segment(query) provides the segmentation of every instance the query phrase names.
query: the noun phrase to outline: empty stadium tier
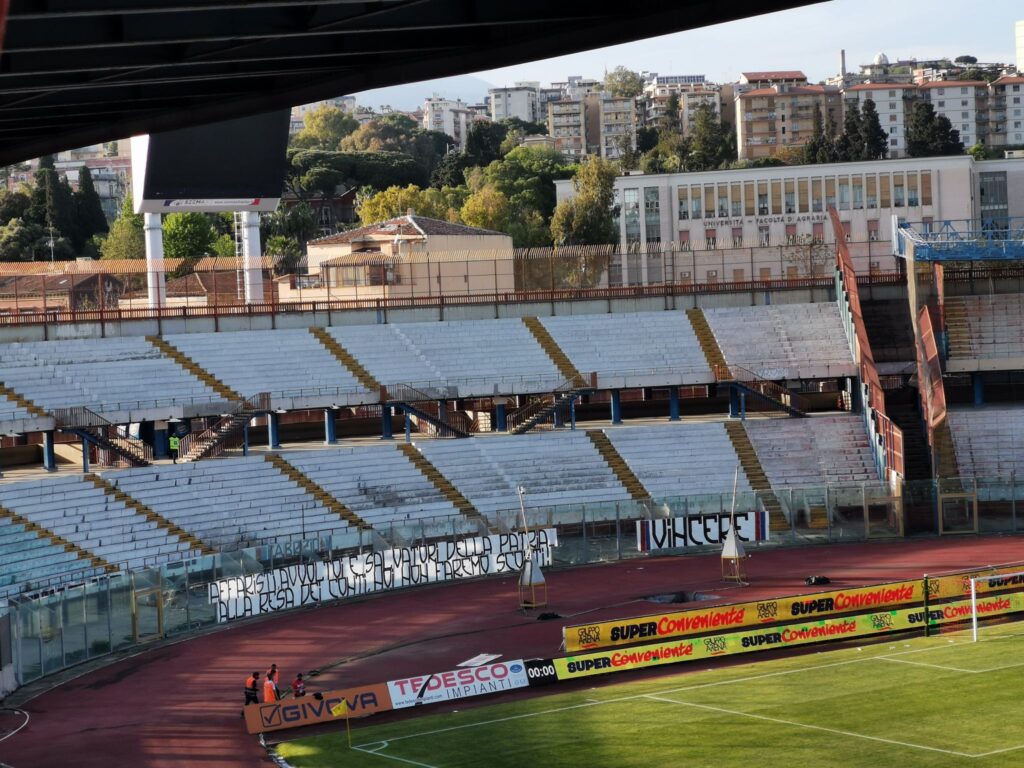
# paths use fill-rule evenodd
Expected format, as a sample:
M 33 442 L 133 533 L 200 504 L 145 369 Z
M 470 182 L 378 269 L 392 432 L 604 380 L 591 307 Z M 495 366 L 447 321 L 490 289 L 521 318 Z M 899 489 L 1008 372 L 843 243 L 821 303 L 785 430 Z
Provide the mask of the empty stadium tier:
M 205 543 L 219 549 L 232 549 L 294 539 L 302 539 L 345 533 L 349 528 L 349 523 L 262 457 L 247 457 L 107 473 L 103 476 L 111 485 L 136 499 L 170 522 L 187 530 Z
M 178 334 L 164 338 L 197 364 L 236 391 L 247 396 L 262 392 L 269 393 L 275 406 L 296 407 L 367 402 L 369 394 L 353 374 L 324 347 L 317 338 L 304 329 L 272 331 L 241 331 L 228 334 Z
M 1024 293 L 948 297 L 945 301 L 944 312 L 948 332 L 949 354 L 947 369 L 951 372 L 986 370 L 1018 370 L 1024 367 Z
M 822 379 L 857 375 L 857 370 L 837 306 L 832 303 L 782 304 L 764 306 L 704 309 L 704 315 L 729 366 L 739 366 L 767 380 L 796 379 Z
M 599 380 L 604 387 L 634 387 L 713 383 L 714 379 L 686 313 L 678 311 L 667 312 L 621 313 L 601 315 L 571 315 L 540 318 L 540 321 L 577 370 L 584 372 L 597 372 Z
M 166 417 L 176 408 L 183 409 L 198 405 L 203 411 L 217 410 L 211 404 L 224 402 L 219 394 L 140 337 L 114 337 L 116 338 L 5 344 L 0 362 L 0 381 L 36 406 L 49 412 L 61 409 L 87 408 L 119 423 L 135 420 L 147 414 Z
M 973 477 L 981 479 L 1008 479 L 1013 472 L 1018 476 L 1024 476 L 1024 406 L 992 406 L 978 408 L 952 409 L 947 412 L 947 419 L 952 436 L 957 468 L 961 477 Z
M 776 419 L 748 420 L 744 425 L 771 486 L 775 489 L 795 487 L 821 487 L 825 485 L 866 482 L 877 483 L 881 482 L 862 419 L 859 415 L 845 414 L 812 417 L 804 419 Z

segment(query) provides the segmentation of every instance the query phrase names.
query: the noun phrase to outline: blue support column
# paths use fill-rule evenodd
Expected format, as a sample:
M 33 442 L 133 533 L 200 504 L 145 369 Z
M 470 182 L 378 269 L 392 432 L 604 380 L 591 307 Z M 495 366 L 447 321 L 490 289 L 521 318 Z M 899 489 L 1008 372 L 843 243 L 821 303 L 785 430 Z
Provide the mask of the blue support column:
M 381 439 L 385 440 L 389 440 L 393 439 L 392 424 L 391 422 L 392 410 L 391 406 L 386 405 L 382 405 L 382 424 L 381 422 L 382 435 Z
M 165 459 L 169 458 L 169 437 L 168 430 L 165 426 L 165 428 L 153 430 L 153 451 L 155 459 Z
M 504 403 L 500 403 L 495 406 L 496 410 L 496 431 L 501 432 L 507 432 L 507 407 Z
M 576 429 L 576 400 L 574 397 L 570 402 L 570 407 L 571 429 L 574 430 Z
M 43 433 L 43 463 L 44 469 L 50 472 L 55 472 L 57 469 L 55 458 L 54 430 L 50 430 Z
M 561 407 L 556 407 L 553 413 L 553 424 L 555 428 L 558 428 L 564 426 L 564 419 L 563 419 Z
M 621 414 L 621 409 L 620 390 L 612 390 L 610 406 L 611 410 L 611 422 L 613 425 L 622 423 Z
M 249 450 L 249 425 L 247 422 L 243 428 L 243 456 L 248 456 Z
M 327 407 L 324 411 L 325 444 L 330 445 L 337 444 L 336 435 L 335 414 L 333 409 Z
M 273 449 L 278 449 L 281 447 L 279 439 L 279 414 L 270 411 L 267 415 L 268 443 L 268 448 Z
M 985 404 L 984 391 L 984 381 L 981 373 L 975 372 L 971 374 L 971 377 L 973 390 L 974 404 L 976 406 L 981 406 Z
M 404 423 L 405 441 L 407 444 L 411 443 L 411 418 L 410 414 L 406 411 L 405 416 Z
M 679 391 L 678 387 L 673 387 L 670 389 L 669 410 L 670 410 L 669 419 L 671 421 L 680 421 L 680 404 Z
M 82 438 L 82 458 L 83 473 L 89 473 L 89 444 L 85 438 Z
M 740 404 L 740 419 L 745 421 L 746 412 L 745 393 L 741 391 L 739 394 Z
M 736 387 L 729 385 L 729 414 L 730 418 L 738 418 L 740 414 L 740 409 L 739 394 Z

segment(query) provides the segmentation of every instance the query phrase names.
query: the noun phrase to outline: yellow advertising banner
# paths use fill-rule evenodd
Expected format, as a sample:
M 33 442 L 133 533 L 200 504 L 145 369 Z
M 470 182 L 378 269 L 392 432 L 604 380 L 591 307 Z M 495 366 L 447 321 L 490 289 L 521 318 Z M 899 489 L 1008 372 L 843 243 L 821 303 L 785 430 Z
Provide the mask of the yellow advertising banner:
M 1004 576 L 1011 573 L 1019 574 L 1024 570 L 1024 566 L 1018 565 L 1001 566 L 944 576 L 932 576 L 928 578 L 929 600 L 940 600 L 970 596 L 970 578 L 989 576 L 989 578 L 980 578 L 976 583 L 977 595 L 1019 587 L 1024 584 L 1024 575 Z
M 923 601 L 923 581 L 919 579 L 863 587 L 695 609 L 601 622 L 568 626 L 563 629 L 565 649 L 570 652 L 634 644 L 646 639 L 665 639 L 689 636 L 727 629 L 779 623 L 795 618 L 837 615 L 866 609 L 901 606 Z
M 676 639 L 619 650 L 611 649 L 554 659 L 556 674 L 560 681 L 595 675 L 714 657 L 797 646 L 820 642 L 870 636 L 921 627 L 925 621 L 924 608 L 900 608 L 853 616 L 829 618 L 765 628 L 750 629 L 692 639 Z M 981 618 L 1024 611 L 1024 592 L 984 597 L 978 600 L 978 613 Z M 932 625 L 968 621 L 971 616 L 970 600 L 959 600 L 930 609 L 928 619 Z

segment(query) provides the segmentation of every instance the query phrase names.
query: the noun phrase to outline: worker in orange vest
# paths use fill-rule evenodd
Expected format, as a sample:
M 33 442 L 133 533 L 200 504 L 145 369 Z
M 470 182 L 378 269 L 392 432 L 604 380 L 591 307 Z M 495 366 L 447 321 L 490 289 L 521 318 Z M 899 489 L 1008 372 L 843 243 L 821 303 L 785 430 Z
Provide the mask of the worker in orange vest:
M 260 673 L 255 671 L 245 680 L 245 698 L 244 705 L 248 705 L 252 703 L 258 703 L 258 695 L 259 677 Z
M 276 682 L 277 672 L 269 672 L 263 686 L 263 699 L 264 703 L 271 703 L 279 700 L 279 694 Z

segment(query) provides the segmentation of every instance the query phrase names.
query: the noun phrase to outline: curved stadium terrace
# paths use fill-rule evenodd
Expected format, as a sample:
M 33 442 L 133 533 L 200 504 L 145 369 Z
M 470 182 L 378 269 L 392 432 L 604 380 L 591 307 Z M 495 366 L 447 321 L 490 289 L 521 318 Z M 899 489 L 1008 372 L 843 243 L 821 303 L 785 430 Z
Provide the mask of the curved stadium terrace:
M 679 285 L 528 295 L 451 307 L 294 307 L 295 312 L 149 314 L 22 318 L 3 323 L 0 354 L 0 601 L 0 762 L 14 766 L 242 766 L 268 759 L 238 718 L 239 682 L 253 669 L 306 670 L 312 690 L 330 690 L 447 670 L 477 653 L 564 663 L 562 627 L 580 621 L 620 620 L 649 610 L 645 598 L 702 593 L 708 606 L 754 600 L 771 604 L 808 591 L 804 576 L 826 572 L 839 590 L 902 578 L 931 594 L 925 574 L 967 570 L 1020 559 L 1018 537 L 903 539 L 913 534 L 1016 533 L 1024 410 L 1015 405 L 1024 358 L 1020 274 L 1013 264 L 942 270 L 924 262 L 1016 247 L 1013 238 L 954 233 L 951 243 L 930 238 L 931 226 L 903 234 L 905 273 L 857 276 L 834 210 L 837 243 L 834 276 L 707 286 Z M 0 162 L 115 137 L 112 132 L 157 131 L 248 114 L 345 92 L 634 38 L 768 9 L 657 2 L 613 12 L 573 3 L 446 3 L 250 2 L 134 3 L 129 13 L 83 1 L 65 9 L 11 0 L 0 78 Z M 366 567 L 350 598 L 288 602 L 297 591 L 260 586 L 338 565 Z M 546 608 L 516 611 L 523 524 L 550 546 Z M 734 504 L 751 559 L 743 563 L 750 585 L 722 583 L 719 556 L 723 523 Z M 682 521 L 671 557 L 652 552 L 673 519 Z M 432 568 L 453 583 L 398 588 Z M 953 604 L 964 617 L 965 578 L 957 574 Z M 167 458 L 169 436 L 183 432 L 178 464 Z M 484 703 L 484 698 L 436 705 L 440 713 Z M 586 679 L 562 681 L 569 692 L 602 684 Z M 535 621 L 542 610 L 559 613 L 561 621 Z M 401 567 L 422 556 L 423 572 Z

